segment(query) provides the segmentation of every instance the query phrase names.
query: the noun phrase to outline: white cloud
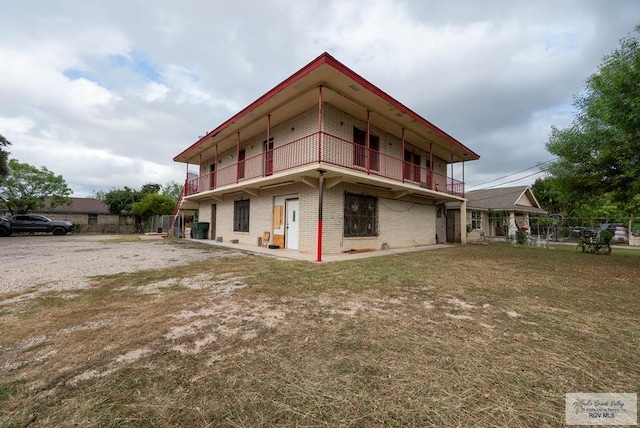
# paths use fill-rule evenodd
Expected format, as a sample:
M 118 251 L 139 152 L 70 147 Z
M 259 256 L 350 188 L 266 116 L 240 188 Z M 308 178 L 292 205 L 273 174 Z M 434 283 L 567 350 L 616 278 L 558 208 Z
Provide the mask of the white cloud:
M 0 132 L 13 142 L 12 155 L 23 162 L 45 166 L 64 176 L 78 194 L 112 187 L 139 186 L 147 182 L 183 181 L 185 167 L 170 160 L 206 131 L 211 130 L 325 50 L 340 61 L 480 154 L 483 158 L 466 166 L 466 181 L 471 182 L 521 169 L 549 158 L 544 146 L 551 125 L 564 126 L 572 120 L 571 100 L 602 59 L 635 24 L 640 13 L 638 0 L 617 0 L 614 5 L 605 2 L 581 0 L 527 2 L 458 0 L 451 2 L 407 0 L 373 0 L 365 4 L 355 0 L 312 0 L 294 3 L 278 0 L 222 3 L 197 0 L 184 4 L 163 0 L 147 4 L 122 0 L 74 3 L 54 0 L 5 4 L 0 19 Z

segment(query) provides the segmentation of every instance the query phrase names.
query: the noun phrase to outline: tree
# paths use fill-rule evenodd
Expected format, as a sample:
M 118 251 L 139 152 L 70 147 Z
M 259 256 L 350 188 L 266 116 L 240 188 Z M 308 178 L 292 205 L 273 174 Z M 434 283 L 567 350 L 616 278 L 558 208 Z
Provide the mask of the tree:
M 597 72 L 587 79 L 585 92 L 574 100 L 577 113 L 570 128 L 560 130 L 554 127 L 547 145 L 548 151 L 559 158 L 549 166 L 548 170 L 566 194 L 573 199 L 580 199 L 580 195 L 607 196 L 626 212 L 630 220 L 634 212 L 640 209 L 640 134 L 640 25 L 635 27 L 635 33 L 621 40 L 620 47 L 604 58 Z
M 557 180 L 551 177 L 537 178 L 531 188 L 542 208 L 548 211 L 549 213 L 562 214 L 569 216 L 573 214 L 573 204 L 559 188 Z
M 155 193 L 148 193 L 138 202 L 132 204 L 131 213 L 132 215 L 139 216 L 143 222 L 153 216 L 160 215 L 166 215 L 171 214 L 175 204 L 175 200 L 169 196 Z
M 14 159 L 8 162 L 8 175 L 0 181 L 0 203 L 13 214 L 24 214 L 29 212 L 71 203 L 70 196 L 72 192 L 61 175 L 57 175 L 43 166 L 39 169 L 26 163 L 21 163 Z
M 7 176 L 9 172 L 8 161 L 9 152 L 3 149 L 3 147 L 7 147 L 12 144 L 4 136 L 0 134 L 0 181 Z
M 162 187 L 161 194 L 169 196 L 175 201 L 178 200 L 183 189 L 183 185 L 178 183 L 174 181 L 170 181 Z
M 126 186 L 122 189 L 117 189 L 113 188 L 107 192 L 96 192 L 96 196 L 104 202 L 109 208 L 109 212 L 112 214 L 131 214 L 133 204 L 142 200 L 145 195 L 150 194 L 157 194 L 162 186 L 158 184 L 150 183 L 143 185 L 139 191 Z

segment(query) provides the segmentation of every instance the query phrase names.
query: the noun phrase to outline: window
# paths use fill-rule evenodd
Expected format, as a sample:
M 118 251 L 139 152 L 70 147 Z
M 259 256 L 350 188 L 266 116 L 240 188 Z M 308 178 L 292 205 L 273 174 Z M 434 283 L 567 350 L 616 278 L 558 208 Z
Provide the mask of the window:
M 250 200 L 245 200 L 234 201 L 234 231 L 243 232 L 249 232 L 249 224 Z
M 344 237 L 351 237 L 377 236 L 378 232 L 377 228 L 378 226 L 378 199 L 375 197 L 345 193 L 344 218 Z
M 124 215 L 119 215 L 119 217 L 118 221 L 119 225 L 127 225 L 128 221 L 128 216 Z
M 88 214 L 88 224 L 90 225 L 94 225 L 98 224 L 98 214 L 93 213 L 89 213 L 91 214 Z
M 475 210 L 471 212 L 471 226 L 473 230 L 481 230 L 482 228 L 482 220 L 481 211 L 477 211 Z

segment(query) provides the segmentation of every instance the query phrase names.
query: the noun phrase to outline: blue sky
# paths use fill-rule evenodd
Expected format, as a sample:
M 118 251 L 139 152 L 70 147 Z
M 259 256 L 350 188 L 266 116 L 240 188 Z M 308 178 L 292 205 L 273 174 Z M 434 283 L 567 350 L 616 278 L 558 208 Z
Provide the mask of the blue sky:
M 573 96 L 583 90 L 585 78 L 596 71 L 598 65 L 640 21 L 640 2 L 635 0 L 493 1 L 372 0 L 366 4 L 353 0 L 211 2 L 203 0 L 136 2 L 117 0 L 106 2 L 71 2 L 60 0 L 32 0 L 4 4 L 0 23 L 0 132 L 12 142 L 12 158 L 38 166 L 45 166 L 64 177 L 77 196 L 88 196 L 94 191 L 184 180 L 186 166 L 174 163 L 171 158 L 326 50 L 334 57 L 481 155 L 481 161 L 467 163 L 464 176 L 469 187 L 519 171 L 551 158 L 544 146 L 552 126 L 565 127 L 571 122 Z M 541 174 L 524 178 L 515 184 L 528 184 Z M 507 180 L 512 180 L 532 173 L 528 170 Z

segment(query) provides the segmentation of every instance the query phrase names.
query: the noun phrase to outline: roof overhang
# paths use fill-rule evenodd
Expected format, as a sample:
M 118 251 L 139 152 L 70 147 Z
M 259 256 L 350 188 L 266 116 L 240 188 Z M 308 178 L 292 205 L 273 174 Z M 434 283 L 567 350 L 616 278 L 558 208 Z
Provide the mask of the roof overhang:
M 267 115 L 272 127 L 319 105 L 319 87 L 322 87 L 322 101 L 333 105 L 354 117 L 367 121 L 367 111 L 370 111 L 370 124 L 394 135 L 400 135 L 403 128 L 406 140 L 415 144 L 427 142 L 433 143 L 433 154 L 449 162 L 456 162 L 479 159 L 479 155 L 342 64 L 327 53 L 324 53 L 222 124 L 201 138 L 183 152 L 174 157 L 174 161 L 184 163 L 199 164 L 202 159 L 211 159 L 216 152 L 216 145 L 219 154 L 236 146 L 239 135 L 243 141 L 264 133 L 267 128 Z

